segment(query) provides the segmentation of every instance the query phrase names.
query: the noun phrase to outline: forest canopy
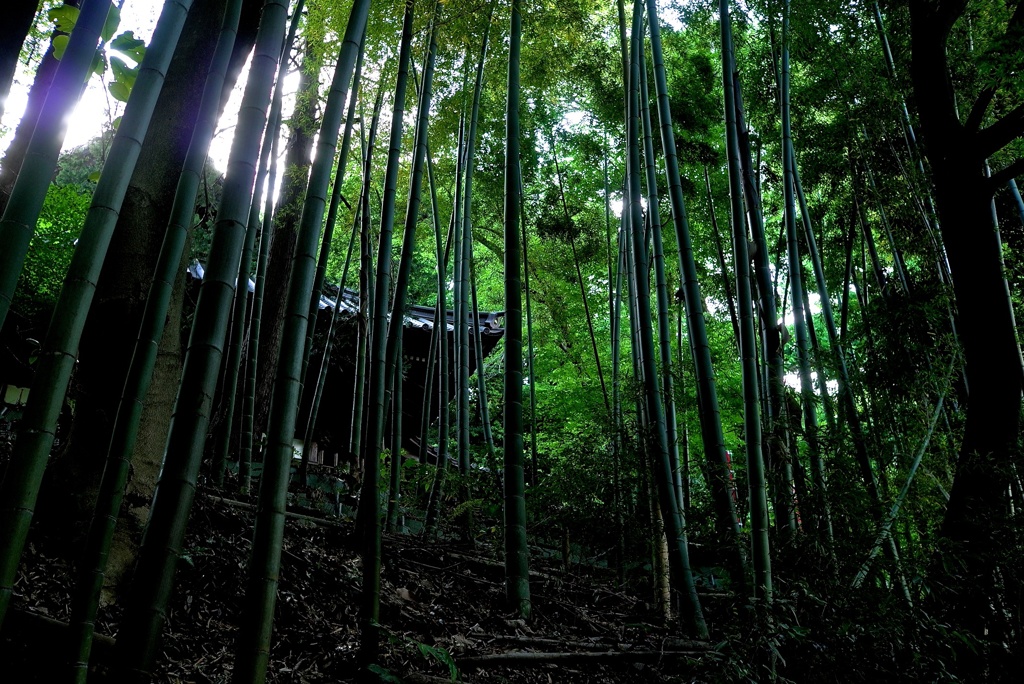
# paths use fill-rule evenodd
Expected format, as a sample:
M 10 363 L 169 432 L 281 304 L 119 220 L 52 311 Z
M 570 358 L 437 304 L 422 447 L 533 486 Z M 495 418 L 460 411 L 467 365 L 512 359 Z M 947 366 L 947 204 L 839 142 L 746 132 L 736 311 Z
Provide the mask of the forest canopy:
M 567 570 L 607 574 L 619 594 L 643 597 L 642 621 L 696 646 L 689 679 L 1000 681 L 1013 675 L 1022 655 L 1021 397 L 1024 367 L 1017 331 L 1024 279 L 1024 4 L 1017 0 L 747 0 L 530 0 L 221 0 L 152 2 L 152 30 L 134 25 L 138 0 L 14 0 L 0 37 L 0 388 L 0 627 L 33 608 L 25 567 L 38 543 L 72 566 L 60 651 L 76 681 L 149 681 L 168 667 L 161 649 L 179 574 L 195 553 L 186 534 L 195 509 L 226 501 L 251 512 L 227 652 L 234 682 L 281 681 L 275 619 L 295 514 L 344 529 L 360 561 L 349 675 L 394 682 L 396 619 L 381 589 L 403 544 L 494 553 L 504 575 L 487 609 L 527 626 L 552 611 L 551 595 L 535 592 L 538 563 L 557 556 Z M 88 145 L 65 145 L 70 119 L 96 125 Z M 102 84 L 107 111 L 82 111 L 87 84 Z M 451 643 L 438 641 L 433 656 L 459 674 Z

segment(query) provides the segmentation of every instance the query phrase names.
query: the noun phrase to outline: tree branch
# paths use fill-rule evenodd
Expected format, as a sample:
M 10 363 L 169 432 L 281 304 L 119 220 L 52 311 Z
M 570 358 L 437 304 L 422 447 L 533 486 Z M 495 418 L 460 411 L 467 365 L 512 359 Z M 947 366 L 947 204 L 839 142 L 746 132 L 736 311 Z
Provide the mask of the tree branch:
M 979 134 L 988 138 L 986 134 L 1007 119 L 1011 119 L 1009 135 L 1000 141 L 999 130 L 995 131 L 994 140 L 982 140 L 983 148 L 986 144 L 997 145 L 984 153 L 988 156 L 1003 146 L 1011 139 L 1024 132 L 1024 111 L 1021 106 Z M 971 111 L 967 121 L 966 127 L 968 131 L 977 130 L 995 93 L 996 87 L 990 86 L 981 92 Z M 1015 43 L 1013 33 L 1018 31 L 1024 24 L 1024 2 L 1018 2 L 1013 14 L 1008 22 L 1002 39 L 992 44 L 997 45 L 1003 42 Z M 1015 114 L 1017 115 L 1016 132 L 1012 133 L 1013 127 L 1012 121 Z
M 988 180 L 989 188 L 993 193 L 1009 182 L 1009 180 L 1013 179 L 1020 175 L 1024 174 L 1024 158 L 1018 158 L 1003 169 L 991 175 Z
M 991 125 L 977 133 L 977 138 L 979 146 L 979 155 L 983 157 L 991 156 L 1015 138 L 1024 134 L 1024 104 L 1020 104 L 1006 115 Z
M 971 110 L 965 124 L 965 129 L 969 132 L 977 131 L 980 126 L 986 112 L 995 94 L 995 87 L 987 87 L 980 93 Z

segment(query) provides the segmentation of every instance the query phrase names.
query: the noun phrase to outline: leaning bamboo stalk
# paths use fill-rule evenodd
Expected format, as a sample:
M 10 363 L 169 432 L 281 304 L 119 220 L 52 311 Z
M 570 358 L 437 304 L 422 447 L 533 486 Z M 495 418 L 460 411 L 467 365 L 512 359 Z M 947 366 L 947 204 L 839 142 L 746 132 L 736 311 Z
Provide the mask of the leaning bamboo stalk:
M 118 639 L 115 665 L 122 680 L 147 682 L 158 655 L 158 642 L 164 623 L 195 490 L 224 343 L 241 248 L 252 198 L 261 137 L 265 128 L 273 78 L 278 66 L 287 13 L 286 0 L 268 0 L 263 12 L 254 55 L 229 161 L 224 192 L 217 220 L 168 437 L 162 471 L 155 492 L 133 582 L 128 593 Z
M 1008 186 L 1012 194 L 1017 212 L 1022 224 L 1024 224 L 1024 199 L 1023 199 L 1016 183 L 1014 179 L 1010 179 L 1008 182 Z
M 327 202 L 326 196 L 331 176 L 341 124 L 358 54 L 363 50 L 363 37 L 371 0 L 356 0 L 352 7 L 318 136 L 317 149 L 304 201 L 287 295 L 286 316 L 281 339 L 281 350 L 268 422 L 268 447 L 264 459 L 250 568 L 233 677 L 236 684 L 261 683 L 266 678 L 284 532 L 285 511 L 295 429 L 301 390 L 301 370 L 309 312 L 309 295 L 313 285 L 316 263 L 315 255 Z
M 106 564 L 126 485 L 142 412 L 142 401 L 150 388 L 160 340 L 163 335 L 173 287 L 184 249 L 209 145 L 214 133 L 224 78 L 235 40 L 243 0 L 232 0 L 225 9 L 224 18 L 202 97 L 196 124 L 175 193 L 170 216 L 148 296 L 136 345 L 115 420 L 96 505 L 79 566 L 71 618 L 72 640 L 71 668 L 74 682 L 85 684 L 100 595 L 104 582 Z
M 750 267 L 743 208 L 743 191 L 733 77 L 735 71 L 732 55 L 732 33 L 728 0 L 720 0 L 720 7 L 727 144 L 733 231 L 733 252 L 736 276 L 737 305 L 740 324 L 742 376 L 744 403 L 744 431 L 750 486 L 752 539 L 754 562 L 754 596 L 770 602 L 772 596 L 771 564 L 768 537 L 768 522 L 763 460 L 761 450 L 761 433 L 753 308 Z
M 883 545 L 891 536 L 891 529 L 908 494 L 917 471 L 926 452 L 943 407 L 944 395 L 941 395 L 938 401 L 927 431 L 908 472 L 906 481 L 894 501 L 887 517 L 880 527 L 874 543 L 865 560 L 850 585 L 851 589 L 859 589 L 870 570 L 872 562 L 880 553 Z
M 104 0 L 84 0 L 63 56 L 59 62 L 43 108 L 36 123 L 21 167 L 0 221 L 0 328 L 3 327 L 44 201 L 64 140 L 67 118 L 74 108 L 84 85 L 91 74 L 96 50 L 110 5 Z M 3 585 L 7 582 L 0 579 L 0 624 L 3 618 L 9 595 Z
M 32 391 L 19 430 L 0 497 L 0 529 L 5 530 L 0 540 L 0 625 L 12 595 L 14 579 L 27 536 L 64 401 L 77 358 L 80 341 L 118 215 L 175 48 L 192 0 L 166 0 L 138 77 L 96 189 L 37 362 Z M 31 198 L 9 203 L 5 219 L 0 225 L 0 252 L 7 262 L 0 272 L 16 279 L 21 267 L 18 257 L 22 236 L 26 246 L 32 230 L 25 234 L 15 222 L 25 218 L 24 205 L 32 203 Z M 14 192 L 17 196 L 23 180 L 42 183 L 44 194 L 49 177 L 33 177 L 33 172 L 46 166 L 42 156 L 26 160 Z M 0 320 L 6 312 L 10 294 L 0 285 Z M 30 186 L 19 192 L 31 195 L 35 190 Z M 79 16 L 80 21 L 89 22 L 92 16 Z
M 708 467 L 709 485 L 714 500 L 716 526 L 720 538 L 727 549 L 730 576 L 738 587 L 746 583 L 745 563 L 742 556 L 736 510 L 727 485 L 726 452 L 710 350 L 704 317 L 703 304 L 682 187 L 671 115 L 666 73 L 655 0 L 647 0 L 650 19 L 651 47 L 663 151 L 679 257 L 691 352 L 695 360 L 696 389 L 700 406 L 701 432 Z

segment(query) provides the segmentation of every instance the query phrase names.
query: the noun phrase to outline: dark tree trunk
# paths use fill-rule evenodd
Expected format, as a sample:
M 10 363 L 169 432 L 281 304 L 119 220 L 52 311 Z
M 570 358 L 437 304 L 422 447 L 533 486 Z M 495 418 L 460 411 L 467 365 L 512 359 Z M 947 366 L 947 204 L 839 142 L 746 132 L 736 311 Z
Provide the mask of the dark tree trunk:
M 12 84 L 22 46 L 31 27 L 41 0 L 9 0 L 6 7 L 5 20 L 0 23 L 0 120 L 3 115 L 7 98 Z
M 279 205 L 275 217 L 275 228 L 267 270 L 265 295 L 262 308 L 255 410 L 255 430 L 258 435 L 266 423 L 278 359 L 285 312 L 285 302 L 297 236 L 297 231 L 308 181 L 315 132 L 317 128 L 316 115 L 318 96 L 318 75 L 320 66 L 308 45 L 301 70 L 295 107 L 289 124 L 290 132 L 286 150 L 285 167 Z
M 1003 631 L 998 592 L 1009 588 L 995 577 L 1001 570 L 1009 570 L 1004 531 L 1011 466 L 1019 459 L 1017 443 L 1021 405 L 1021 384 L 1017 382 L 1020 353 L 1015 331 L 1013 313 L 1004 278 L 1000 244 L 990 211 L 995 184 L 985 177 L 985 159 L 1024 130 L 1024 121 L 1005 120 L 979 132 L 976 125 L 961 123 L 947 66 L 946 41 L 952 26 L 965 10 L 965 0 L 937 4 L 924 0 L 910 2 L 912 41 L 912 78 L 924 136 L 925 151 L 933 171 L 938 213 L 951 269 L 960 323 L 959 330 L 970 390 L 965 431 L 943 528 L 942 562 L 935 563 L 935 605 L 947 611 L 952 624 L 983 642 L 1000 643 Z M 967 672 L 987 667 L 984 650 L 962 649 L 961 667 Z M 1020 20 L 1020 6 L 1011 22 Z

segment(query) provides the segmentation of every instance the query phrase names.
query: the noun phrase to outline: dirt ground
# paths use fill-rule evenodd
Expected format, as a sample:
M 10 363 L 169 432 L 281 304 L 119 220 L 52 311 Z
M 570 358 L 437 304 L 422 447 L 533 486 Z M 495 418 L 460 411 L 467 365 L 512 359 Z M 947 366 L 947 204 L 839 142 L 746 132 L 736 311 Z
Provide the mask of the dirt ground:
M 531 564 L 533 615 L 529 623 L 515 618 L 504 606 L 503 571 L 495 532 L 491 541 L 470 544 L 409 534 L 385 535 L 381 591 L 382 681 L 425 682 L 665 682 L 722 681 L 729 647 L 684 639 L 678 627 L 660 625 L 641 579 L 620 587 L 609 569 L 576 564 L 566 568 L 558 556 L 536 548 Z M 359 640 L 357 623 L 361 568 L 351 519 L 299 516 L 288 519 L 268 680 L 275 683 L 355 682 L 355 658 Z M 254 512 L 247 502 L 234 503 L 208 491 L 197 496 L 165 633 L 156 682 L 230 682 L 238 618 L 244 590 Z M 5 682 L 58 682 L 67 651 L 65 630 L 57 621 L 68 621 L 72 584 L 68 563 L 46 548 L 46 540 L 34 540 L 25 553 L 12 612 L 0 643 Z M 91 681 L 105 681 L 111 640 L 95 645 Z M 121 612 L 115 605 L 100 611 L 98 633 L 114 638 Z M 706 613 L 728 597 L 708 595 Z

